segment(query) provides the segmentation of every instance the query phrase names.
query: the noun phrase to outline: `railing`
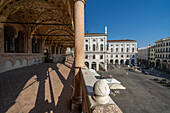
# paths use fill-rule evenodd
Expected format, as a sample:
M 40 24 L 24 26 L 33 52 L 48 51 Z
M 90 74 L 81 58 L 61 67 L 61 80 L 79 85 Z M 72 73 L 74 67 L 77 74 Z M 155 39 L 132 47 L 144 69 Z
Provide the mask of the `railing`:
M 87 67 L 83 67 L 85 68 L 81 68 L 81 76 L 82 94 L 82 101 L 83 113 L 122 113 L 122 111 L 120 109 L 113 100 L 109 97 L 110 90 L 107 84 L 102 82 L 105 82 L 101 80 L 97 81 L 97 80 L 90 72 Z

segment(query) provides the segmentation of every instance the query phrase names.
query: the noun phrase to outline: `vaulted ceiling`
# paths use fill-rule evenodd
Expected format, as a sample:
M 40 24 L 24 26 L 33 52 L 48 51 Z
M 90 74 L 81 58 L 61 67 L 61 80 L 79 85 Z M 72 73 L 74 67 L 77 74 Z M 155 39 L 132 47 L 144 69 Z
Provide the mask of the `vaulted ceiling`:
M 0 0 L 0 20 L 6 24 L 12 24 L 12 25 L 16 24 L 22 26 L 25 30 L 29 38 L 36 37 L 40 37 L 45 41 L 49 43 L 57 43 L 64 44 L 64 42 L 70 42 L 74 43 L 74 35 L 73 10 L 73 0 Z

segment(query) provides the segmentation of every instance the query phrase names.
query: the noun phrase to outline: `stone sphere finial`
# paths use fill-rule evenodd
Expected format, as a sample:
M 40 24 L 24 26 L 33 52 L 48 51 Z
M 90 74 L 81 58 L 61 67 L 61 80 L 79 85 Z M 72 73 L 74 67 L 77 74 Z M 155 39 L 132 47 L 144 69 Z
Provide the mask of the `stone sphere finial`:
M 109 102 L 109 96 L 110 90 L 108 85 L 105 81 L 101 80 L 100 80 L 96 82 L 93 87 L 93 98 L 95 101 L 96 102 L 100 104 L 105 104 Z

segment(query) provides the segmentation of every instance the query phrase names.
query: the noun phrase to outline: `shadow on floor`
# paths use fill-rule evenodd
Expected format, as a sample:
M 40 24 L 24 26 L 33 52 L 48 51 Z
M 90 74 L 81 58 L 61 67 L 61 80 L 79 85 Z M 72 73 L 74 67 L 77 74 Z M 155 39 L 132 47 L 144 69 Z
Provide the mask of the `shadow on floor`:
M 56 64 L 49 63 L 47 64 L 36 65 L 15 70 L 8 72 L 2 73 L 0 77 L 0 112 L 7 112 L 16 102 L 16 100 L 21 93 L 22 91 L 26 90 L 34 84 L 36 83 L 39 84 L 35 102 L 34 108 L 30 109 L 29 113 L 45 113 L 45 112 L 49 113 L 52 111 L 55 113 L 60 113 L 60 112 L 64 113 L 68 113 L 70 110 L 70 106 L 72 93 L 72 89 L 74 76 L 73 77 L 74 64 L 70 67 L 69 66 L 65 64 L 65 66 L 70 68 L 72 68 L 71 69 L 67 78 L 67 79 L 60 73 L 59 69 L 56 65 Z M 58 75 L 54 77 L 56 78 L 58 77 L 61 81 L 63 85 L 63 88 L 59 97 L 58 97 L 54 97 L 54 85 L 52 85 L 52 81 L 57 82 L 52 80 L 50 72 L 51 70 L 55 71 L 56 75 Z M 47 82 L 48 80 L 48 83 L 51 101 L 49 103 L 49 99 L 45 99 L 45 86 Z M 36 75 L 36 79 L 28 85 L 25 88 L 26 83 L 35 75 Z M 58 102 L 55 106 L 55 102 L 56 98 L 58 98 Z M 20 108 L 16 108 L 14 109 L 18 109 Z M 54 84 L 57 85 L 57 83 Z M 23 106 L 18 106 L 21 107 Z M 20 111 L 23 112 L 25 111 Z

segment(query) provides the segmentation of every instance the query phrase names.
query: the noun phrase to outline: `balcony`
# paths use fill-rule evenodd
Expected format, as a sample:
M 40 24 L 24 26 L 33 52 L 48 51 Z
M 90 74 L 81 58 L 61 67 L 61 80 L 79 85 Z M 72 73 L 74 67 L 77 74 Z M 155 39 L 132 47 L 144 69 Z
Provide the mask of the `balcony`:
M 71 59 L 67 60 L 64 64 L 60 63 L 50 63 L 35 65 L 6 72 L 1 73 L 0 80 L 0 112 L 13 112 L 17 113 L 20 112 L 39 113 L 54 112 L 58 113 L 62 111 L 62 113 L 66 113 L 70 112 L 76 113 L 80 112 L 79 109 L 74 109 L 71 111 L 71 102 L 74 90 L 73 86 L 74 80 L 74 62 L 72 57 Z M 117 105 L 113 101 L 109 96 L 109 103 L 101 105 L 96 102 L 92 99 L 93 93 L 93 85 L 97 80 L 90 72 L 86 67 L 81 69 L 80 76 L 80 81 L 82 88 L 82 100 L 83 112 L 88 113 L 96 111 L 100 108 L 108 110 L 108 112 L 115 111 L 121 113 L 121 111 Z M 109 106 L 111 107 L 111 111 L 110 110 Z

